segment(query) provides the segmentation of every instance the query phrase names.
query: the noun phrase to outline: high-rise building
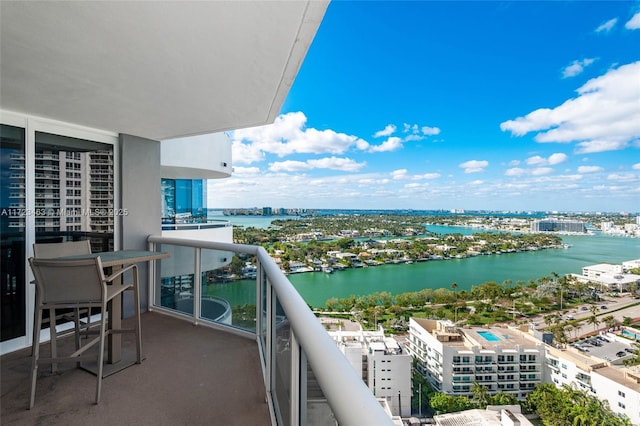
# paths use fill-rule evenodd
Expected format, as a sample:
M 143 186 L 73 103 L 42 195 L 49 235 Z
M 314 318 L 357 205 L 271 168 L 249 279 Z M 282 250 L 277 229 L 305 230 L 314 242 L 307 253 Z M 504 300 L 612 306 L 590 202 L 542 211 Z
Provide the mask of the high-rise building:
M 571 233 L 586 233 L 587 231 L 585 223 L 580 221 L 557 219 L 543 219 L 539 220 L 533 221 L 531 225 L 531 232 L 548 232 Z

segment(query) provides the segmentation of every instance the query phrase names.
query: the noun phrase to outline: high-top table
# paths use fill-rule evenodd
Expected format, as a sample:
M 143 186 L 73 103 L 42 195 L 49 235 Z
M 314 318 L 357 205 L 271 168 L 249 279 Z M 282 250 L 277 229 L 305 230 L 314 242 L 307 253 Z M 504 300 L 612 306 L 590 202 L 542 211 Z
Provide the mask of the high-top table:
M 100 257 L 103 267 L 110 267 L 116 270 L 135 263 L 147 262 L 170 257 L 170 253 L 139 250 L 120 250 L 118 251 L 86 254 L 64 257 L 64 259 L 82 259 Z M 108 335 L 108 350 L 107 363 L 103 368 L 103 377 L 113 374 L 135 363 L 136 359 L 135 352 L 122 350 L 121 335 L 117 333 Z M 109 313 L 109 329 L 117 329 L 121 328 L 122 320 L 122 300 L 120 294 L 111 301 L 108 309 Z M 83 368 L 97 374 L 97 369 L 95 363 L 82 363 Z

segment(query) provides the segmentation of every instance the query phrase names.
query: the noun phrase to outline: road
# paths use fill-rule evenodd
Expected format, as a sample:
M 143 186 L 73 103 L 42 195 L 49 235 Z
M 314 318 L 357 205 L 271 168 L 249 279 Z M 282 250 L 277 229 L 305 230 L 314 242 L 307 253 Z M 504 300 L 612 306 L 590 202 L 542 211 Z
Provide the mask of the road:
M 613 315 L 615 319 L 622 323 L 624 317 L 636 318 L 640 317 L 640 301 L 629 295 L 617 297 L 604 297 L 601 301 L 589 304 L 585 304 L 568 310 L 563 310 L 565 317 L 570 316 L 577 320 L 584 320 L 593 315 L 589 309 L 593 305 L 599 307 L 597 316 L 600 321 L 605 317 L 609 315 Z M 589 324 L 585 321 L 577 321 L 572 324 L 577 328 L 571 332 L 569 338 L 578 338 L 589 334 L 593 334 L 596 330 L 601 331 L 607 327 L 602 322 L 596 326 L 595 330 L 593 324 Z M 544 319 L 544 315 L 534 317 L 532 321 L 536 323 L 539 329 L 544 329 L 546 326 Z M 587 310 L 581 310 L 582 306 L 587 307 Z M 606 309 L 601 308 L 606 305 Z

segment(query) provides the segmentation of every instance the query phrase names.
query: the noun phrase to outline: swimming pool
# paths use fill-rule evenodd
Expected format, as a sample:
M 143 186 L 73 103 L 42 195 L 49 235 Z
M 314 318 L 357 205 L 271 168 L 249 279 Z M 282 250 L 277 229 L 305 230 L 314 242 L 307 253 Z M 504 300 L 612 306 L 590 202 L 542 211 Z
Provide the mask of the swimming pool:
M 477 333 L 485 339 L 492 342 L 500 341 L 501 339 L 489 331 L 478 331 Z
M 628 331 L 629 330 L 624 329 L 620 332 L 623 336 L 635 339 L 640 339 L 640 334 L 636 334 Z

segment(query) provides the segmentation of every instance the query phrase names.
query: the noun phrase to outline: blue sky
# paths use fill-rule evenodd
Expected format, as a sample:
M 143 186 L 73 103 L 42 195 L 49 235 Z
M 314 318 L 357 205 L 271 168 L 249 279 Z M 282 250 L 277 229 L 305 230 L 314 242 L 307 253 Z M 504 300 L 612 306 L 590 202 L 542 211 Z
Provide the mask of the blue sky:
M 329 7 L 275 124 L 232 132 L 234 176 L 210 183 L 209 207 L 251 207 L 391 209 L 457 209 L 640 212 L 640 2 L 605 1 L 545 2 L 452 1 L 370 2 L 333 1 Z

